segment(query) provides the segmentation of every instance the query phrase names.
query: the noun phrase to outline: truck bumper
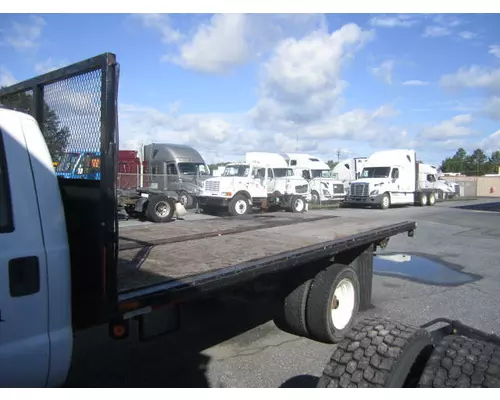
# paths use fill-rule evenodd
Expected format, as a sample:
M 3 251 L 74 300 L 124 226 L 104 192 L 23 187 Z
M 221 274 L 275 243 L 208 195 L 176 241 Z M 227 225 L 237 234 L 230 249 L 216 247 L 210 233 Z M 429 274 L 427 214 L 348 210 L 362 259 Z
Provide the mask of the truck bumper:
M 370 196 L 346 196 L 345 201 L 345 203 L 350 204 L 371 205 L 376 205 L 380 204 L 382 198 L 382 194 L 378 194 L 380 195 Z
M 230 200 L 229 198 L 216 197 L 204 196 L 199 196 L 201 197 L 197 197 L 198 201 L 199 207 L 203 208 L 204 207 L 227 207 Z

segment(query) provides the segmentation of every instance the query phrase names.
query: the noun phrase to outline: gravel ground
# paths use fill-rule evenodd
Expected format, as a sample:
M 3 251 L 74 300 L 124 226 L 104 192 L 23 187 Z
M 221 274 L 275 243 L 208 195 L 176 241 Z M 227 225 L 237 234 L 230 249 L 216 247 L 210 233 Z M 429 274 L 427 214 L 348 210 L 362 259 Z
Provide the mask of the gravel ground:
M 102 327 L 80 333 L 76 336 L 73 366 L 67 381 L 68 386 L 169 387 L 292 387 L 314 386 L 316 379 L 333 350 L 331 346 L 296 337 L 280 331 L 269 321 L 273 308 L 277 306 L 265 293 L 256 297 L 233 292 L 219 299 L 189 306 L 183 313 L 184 328 L 179 332 L 148 343 L 138 343 L 133 335 L 125 341 L 112 341 L 106 337 L 107 327 Z M 500 282 L 500 213 L 459 208 L 460 206 L 484 204 L 483 209 L 498 209 L 486 205 L 499 199 L 441 203 L 432 208 L 406 207 L 387 210 L 345 209 L 310 212 L 340 215 L 377 215 L 388 220 L 417 220 L 418 226 L 414 239 L 402 235 L 392 238 L 385 252 L 430 255 L 450 263 L 463 270 L 484 277 L 474 282 L 455 287 L 447 287 L 422 284 L 399 278 L 375 276 L 373 284 L 373 308 L 364 314 L 385 316 L 407 323 L 420 324 L 437 317 L 455 318 L 482 330 L 500 334 L 500 293 L 498 289 Z M 208 217 L 190 213 L 185 219 L 199 219 Z M 128 221 L 121 224 L 143 224 L 136 221 Z

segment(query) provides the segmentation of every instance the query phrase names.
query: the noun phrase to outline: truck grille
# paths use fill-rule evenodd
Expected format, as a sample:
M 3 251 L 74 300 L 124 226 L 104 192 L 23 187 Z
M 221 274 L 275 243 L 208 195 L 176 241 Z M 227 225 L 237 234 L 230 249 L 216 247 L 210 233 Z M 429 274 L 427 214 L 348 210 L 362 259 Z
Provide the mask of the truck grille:
M 333 189 L 333 193 L 335 194 L 339 194 L 344 193 L 344 185 L 342 184 L 334 184 L 332 185 Z
M 362 183 L 352 183 L 350 189 L 350 195 L 356 197 L 364 197 L 368 196 L 368 184 Z
M 305 185 L 301 185 L 295 186 L 295 192 L 298 193 L 307 193 L 308 189 L 308 185 L 306 183 Z
M 213 181 L 207 180 L 206 182 L 205 180 L 205 185 L 204 189 L 207 191 L 214 192 L 219 192 L 220 188 L 220 182 L 218 181 Z

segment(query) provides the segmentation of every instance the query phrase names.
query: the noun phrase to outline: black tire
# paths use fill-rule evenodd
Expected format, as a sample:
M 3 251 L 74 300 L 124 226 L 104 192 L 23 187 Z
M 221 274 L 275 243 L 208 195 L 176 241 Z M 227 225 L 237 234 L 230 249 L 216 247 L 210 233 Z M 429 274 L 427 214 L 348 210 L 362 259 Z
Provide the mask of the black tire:
M 311 203 L 314 204 L 320 204 L 320 196 L 318 192 L 314 190 L 314 191 L 311 192 Z
M 148 201 L 146 208 L 145 213 L 147 220 L 158 223 L 162 223 L 167 222 L 171 220 L 175 212 L 175 202 L 170 198 L 162 194 L 155 195 L 149 196 Z
M 249 214 L 251 213 L 251 206 L 248 198 L 245 196 L 241 194 L 236 194 L 231 200 L 229 203 L 228 208 L 230 215 L 235 216 L 239 216 Z M 245 208 L 243 204 L 247 204 Z
M 385 387 L 391 388 L 407 387 L 406 383 L 420 364 L 421 355 L 432 351 L 432 339 L 428 331 L 399 323 L 394 323 L 385 319 L 367 318 L 357 322 L 343 340 L 338 344 L 336 349 L 326 366 L 316 387 L 323 388 L 351 387 L 358 388 Z
M 183 190 L 179 192 L 179 200 L 182 205 L 187 209 L 192 209 L 194 205 L 194 200 L 192 195 L 191 195 L 187 192 Z
M 296 288 L 289 294 L 284 299 L 282 312 L 274 319 L 274 321 L 277 327 L 286 332 L 299 336 L 307 337 L 309 336 L 309 332 L 307 328 L 306 313 L 307 302 L 309 291 L 312 281 L 313 280 L 308 280 Z
M 380 209 L 384 210 L 390 208 L 391 204 L 390 198 L 389 194 L 385 193 L 382 197 L 379 205 Z
M 419 382 L 419 387 L 428 388 L 442 388 L 446 387 L 459 388 L 471 388 L 475 387 L 494 388 L 500 388 L 500 347 L 494 344 L 457 335 L 450 335 L 445 337 L 437 344 L 426 365 Z
M 419 205 L 422 207 L 427 205 L 427 198 L 428 198 L 426 193 L 422 193 L 420 194 Z
M 290 201 L 290 208 L 293 213 L 301 213 L 305 211 L 306 207 L 306 200 L 301 196 L 292 196 L 291 200 Z
M 430 206 L 434 206 L 436 202 L 436 197 L 435 193 L 431 192 L 428 196 L 427 203 Z
M 307 327 L 309 332 L 310 338 L 326 343 L 338 343 L 350 329 L 357 314 L 359 309 L 360 295 L 360 286 L 358 276 L 353 268 L 340 264 L 333 264 L 333 265 L 318 273 L 313 280 L 309 292 L 306 311 Z M 353 295 L 351 317 L 345 325 L 335 326 L 332 316 L 332 307 L 343 307 L 341 300 L 337 305 L 334 305 L 334 294 L 337 287 L 345 278 L 348 287 L 352 285 Z M 351 305 L 346 302 L 348 309 L 350 309 Z M 350 303 L 351 299 L 345 301 Z

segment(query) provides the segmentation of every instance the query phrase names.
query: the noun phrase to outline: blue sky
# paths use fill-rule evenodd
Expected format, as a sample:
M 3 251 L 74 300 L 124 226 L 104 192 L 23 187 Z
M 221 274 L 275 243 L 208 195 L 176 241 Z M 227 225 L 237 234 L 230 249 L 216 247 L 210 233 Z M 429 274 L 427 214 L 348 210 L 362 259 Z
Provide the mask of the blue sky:
M 187 143 L 198 149 L 209 162 L 241 159 L 246 151 L 295 151 L 298 137 L 299 150 L 331 160 L 341 148 L 341 157 L 366 156 L 378 150 L 393 148 L 414 148 L 425 162 L 437 163 L 461 146 L 469 150 L 480 147 L 489 152 L 500 149 L 500 21 L 499 15 L 443 14 L 371 14 L 304 15 L 238 14 L 217 15 L 117 14 L 29 15 L 1 14 L 0 22 L 0 85 L 6 85 L 108 51 L 116 53 L 121 66 L 119 108 L 121 148 L 134 148 L 149 141 Z

